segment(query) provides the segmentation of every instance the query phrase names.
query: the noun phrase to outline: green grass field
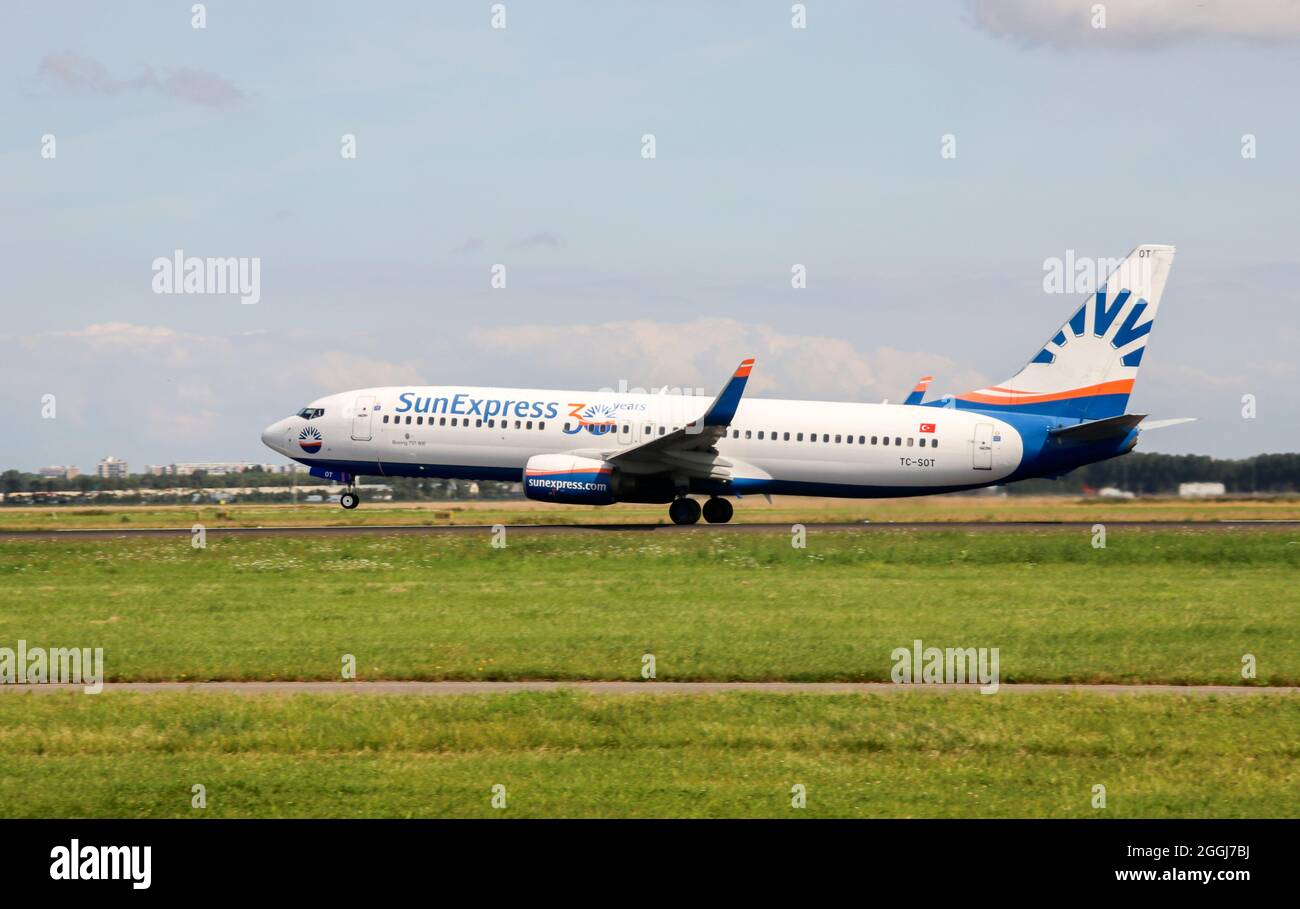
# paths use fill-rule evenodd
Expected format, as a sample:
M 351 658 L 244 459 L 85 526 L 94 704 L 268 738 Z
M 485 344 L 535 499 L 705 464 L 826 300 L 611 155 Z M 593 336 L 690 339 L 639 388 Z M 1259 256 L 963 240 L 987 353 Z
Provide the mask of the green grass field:
M 645 652 L 654 653 L 658 679 L 888 680 L 892 650 L 920 638 L 929 646 L 999 648 L 1001 681 L 1300 684 L 1300 540 L 1294 530 L 1155 531 L 1110 527 L 1106 549 L 1093 549 L 1087 528 L 1043 534 L 950 531 L 846 533 L 809 529 L 806 549 L 793 549 L 785 533 L 508 534 L 506 549 L 493 549 L 489 535 L 219 538 L 195 551 L 185 537 L 0 541 L 0 646 L 103 647 L 109 680 L 338 679 L 344 654 L 356 655 L 360 679 L 637 679 Z M 953 816 L 1296 816 L 1300 798 L 1300 712 L 1294 698 L 1003 694 L 616 696 L 568 692 L 444 697 L 327 695 L 257 696 L 172 693 L 0 693 L 0 816 L 777 816 L 836 817 Z M 207 786 L 208 808 L 189 807 L 194 783 Z M 1242 654 L 1256 656 L 1258 679 L 1241 679 Z M 795 783 L 807 786 L 807 809 L 789 807 Z M 490 807 L 491 786 L 508 791 L 505 811 Z M 1105 811 L 1090 805 L 1096 784 L 1108 790 Z
M 891 650 L 921 638 L 929 647 L 999 647 L 1002 682 L 1241 683 L 1241 657 L 1255 655 L 1259 684 L 1300 684 L 1300 542 L 1293 531 L 1161 532 L 1111 529 L 1106 549 L 1093 549 L 1088 530 L 1040 535 L 955 532 L 809 533 L 807 549 L 793 549 L 787 535 L 709 533 L 515 536 L 500 550 L 481 536 L 211 539 L 206 550 L 191 549 L 186 538 L 0 542 L 0 644 L 103 647 L 109 680 L 338 679 L 344 654 L 353 654 L 362 679 L 636 679 L 645 653 L 654 654 L 660 680 L 888 680 Z
M 183 506 L 0 507 L 0 531 L 188 527 L 197 522 L 209 527 L 426 525 L 517 524 L 668 523 L 666 506 L 625 504 L 609 507 L 553 505 L 523 500 L 494 500 L 415 503 L 390 503 L 368 500 L 362 488 L 363 506 L 349 512 L 332 503 L 290 505 L 254 504 Z M 1205 500 L 1159 497 L 1119 500 L 1090 497 L 999 495 L 943 495 L 917 498 L 860 500 L 777 496 L 770 505 L 759 496 L 736 502 L 735 522 L 792 523 L 951 521 L 1182 521 L 1209 520 L 1300 520 L 1300 497 Z
M 0 695 L 0 742 L 6 769 L 0 776 L 0 816 L 81 817 L 559 817 L 1135 817 L 1295 817 L 1300 803 L 1300 712 L 1285 698 L 1065 695 L 844 695 L 608 696 L 568 693 L 423 698 L 402 697 L 81 694 Z M 206 787 L 207 808 L 191 808 L 192 785 Z M 791 808 L 793 785 L 806 786 L 806 808 Z M 491 808 L 492 786 L 505 786 L 506 809 Z M 1092 808 L 1093 786 L 1106 787 L 1106 808 Z

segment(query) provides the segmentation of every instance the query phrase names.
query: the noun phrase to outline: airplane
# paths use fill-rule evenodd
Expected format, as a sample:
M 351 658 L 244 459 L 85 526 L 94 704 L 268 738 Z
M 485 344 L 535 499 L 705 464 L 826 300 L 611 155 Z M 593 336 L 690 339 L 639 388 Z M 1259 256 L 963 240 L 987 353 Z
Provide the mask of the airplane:
M 1173 245 L 1140 245 L 1133 251 L 1011 378 L 999 384 L 922 403 L 929 377 L 924 378 L 903 405 L 762 399 L 743 396 L 755 360 L 744 358 L 717 397 L 442 385 L 370 387 L 325 396 L 263 430 L 266 446 L 309 467 L 312 475 L 343 484 L 342 508 L 358 507 L 357 477 L 415 477 L 522 482 L 525 497 L 542 502 L 604 506 L 619 503 L 666 504 L 675 524 L 726 523 L 733 517 L 732 497 L 781 494 L 859 498 L 914 496 L 970 490 L 1032 478 L 1059 477 L 1083 465 L 1123 455 L 1136 447 L 1141 431 L 1186 422 L 1189 418 L 1141 423 L 1147 415 L 1125 413 L 1175 253 Z

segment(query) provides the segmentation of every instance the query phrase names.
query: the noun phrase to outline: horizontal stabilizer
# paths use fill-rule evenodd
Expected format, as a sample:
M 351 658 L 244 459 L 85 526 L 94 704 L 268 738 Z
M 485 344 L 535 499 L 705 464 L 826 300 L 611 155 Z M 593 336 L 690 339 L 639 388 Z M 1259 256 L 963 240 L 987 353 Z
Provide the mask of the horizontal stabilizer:
M 1145 418 L 1146 414 L 1125 414 L 1117 416 L 1053 429 L 1048 433 L 1052 438 L 1063 441 L 1078 442 L 1090 442 L 1125 436 Z
M 1195 421 L 1199 418 L 1192 417 L 1190 418 L 1174 418 L 1152 421 L 1144 424 L 1142 428 L 1144 432 L 1148 431 L 1186 423 Z

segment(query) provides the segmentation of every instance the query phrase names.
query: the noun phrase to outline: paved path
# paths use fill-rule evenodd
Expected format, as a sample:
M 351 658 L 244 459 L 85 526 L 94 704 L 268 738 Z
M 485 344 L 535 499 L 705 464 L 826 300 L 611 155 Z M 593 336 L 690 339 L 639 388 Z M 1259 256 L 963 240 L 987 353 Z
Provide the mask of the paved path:
M 251 681 L 243 682 L 128 682 L 106 683 L 103 690 L 157 693 L 189 693 L 254 695 L 323 694 L 382 695 L 416 695 L 433 696 L 569 690 L 606 694 L 703 695 L 734 692 L 833 694 L 979 693 L 979 685 L 864 683 L 607 681 Z M 1209 685 L 1198 686 L 1095 684 L 1003 684 L 999 686 L 998 693 L 1022 693 L 1163 694 L 1205 696 L 1300 695 L 1300 687 L 1280 687 Z M 47 693 L 64 690 L 81 691 L 80 685 L 7 685 L 0 685 L 0 692 L 21 693 Z
M 1220 532 L 1250 530 L 1300 530 L 1300 520 L 1132 521 L 1011 521 L 806 523 L 808 533 L 833 532 L 939 531 L 1040 533 L 1050 531 L 1090 532 L 1094 523 L 1104 523 L 1108 530 L 1198 530 Z M 277 536 L 490 534 L 494 525 L 428 525 L 206 527 L 207 536 Z M 701 524 L 686 526 L 650 524 L 558 525 L 506 524 L 508 534 L 529 535 L 563 533 L 740 533 L 759 532 L 789 534 L 792 524 L 780 523 Z M 118 528 L 12 531 L 0 532 L 0 540 L 101 539 L 124 537 L 190 537 L 191 527 L 169 528 Z

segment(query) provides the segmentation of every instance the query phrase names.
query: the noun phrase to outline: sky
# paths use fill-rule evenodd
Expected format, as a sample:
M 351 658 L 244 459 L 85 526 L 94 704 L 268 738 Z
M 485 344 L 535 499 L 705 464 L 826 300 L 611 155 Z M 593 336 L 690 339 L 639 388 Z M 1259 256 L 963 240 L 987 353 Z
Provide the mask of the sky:
M 1013 376 L 1077 306 L 1078 294 L 1046 291 L 1045 268 L 1054 258 L 1120 258 L 1139 243 L 1174 243 L 1179 249 L 1129 410 L 1199 421 L 1144 436 L 1139 450 L 1235 457 L 1297 449 L 1300 304 L 1300 2 L 1135 0 L 1106 3 L 1102 29 L 1092 2 L 1072 0 L 937 0 L 920 4 L 810 0 L 800 29 L 790 2 L 504 2 L 504 29 L 492 3 L 209 2 L 199 29 L 189 3 L 120 4 L 52 2 L 0 6 L 0 238 L 5 288 L 0 343 L 0 469 L 75 463 L 85 472 L 109 453 L 140 465 L 195 460 L 277 460 L 259 441 L 261 428 L 323 395 L 360 386 L 417 383 L 584 389 L 671 386 L 716 391 L 741 357 L 756 356 L 752 396 L 899 402 L 921 374 L 934 374 L 933 396 L 976 388 Z M 251 306 L 235 295 L 157 293 L 155 259 L 184 255 L 257 260 L 261 294 Z M 792 287 L 793 267 L 805 268 L 806 287 Z M 504 266 L 505 287 L 492 287 L 493 267 Z

